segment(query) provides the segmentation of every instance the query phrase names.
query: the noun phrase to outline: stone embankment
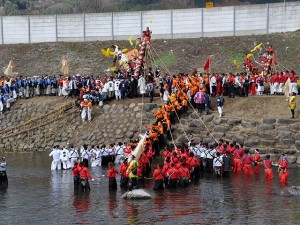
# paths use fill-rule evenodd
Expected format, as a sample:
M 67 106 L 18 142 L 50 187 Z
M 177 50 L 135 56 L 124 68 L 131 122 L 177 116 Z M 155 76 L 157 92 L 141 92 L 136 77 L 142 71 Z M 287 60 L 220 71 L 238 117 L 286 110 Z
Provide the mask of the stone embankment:
M 79 148 L 83 144 L 94 145 L 109 144 L 117 142 L 127 142 L 132 138 L 138 138 L 137 132 L 141 130 L 145 133 L 145 125 L 153 124 L 154 118 L 153 113 L 157 108 L 157 104 L 144 104 L 142 112 L 142 104 L 137 102 L 133 103 L 123 102 L 114 102 L 105 105 L 100 109 L 97 105 L 93 109 L 91 123 L 81 121 L 80 109 L 76 107 L 66 110 L 57 110 L 56 108 L 75 101 L 71 99 L 63 99 L 59 97 L 51 97 L 56 104 L 43 103 L 32 99 L 27 100 L 21 100 L 14 104 L 11 110 L 0 116 L 1 123 L 0 138 L 0 151 L 14 152 L 51 150 L 54 145 L 64 146 L 67 142 Z
M 202 115 L 199 120 L 199 114 L 190 110 L 184 116 L 180 121 L 181 122 L 173 126 L 174 131 L 172 132 L 177 143 L 186 142 L 186 134 L 193 133 L 196 142 L 202 140 L 209 143 L 213 142 L 213 137 L 217 139 L 222 139 L 230 141 L 235 141 L 240 144 L 244 145 L 245 149 L 249 149 L 250 153 L 254 153 L 254 149 L 258 148 L 263 155 L 270 154 L 274 160 L 278 160 L 281 153 L 285 153 L 288 157 L 289 164 L 296 164 L 300 165 L 300 120 L 296 119 L 277 119 L 267 118 L 255 120 L 247 119 L 221 118 L 211 115 Z M 208 129 L 207 130 L 202 122 L 203 121 Z

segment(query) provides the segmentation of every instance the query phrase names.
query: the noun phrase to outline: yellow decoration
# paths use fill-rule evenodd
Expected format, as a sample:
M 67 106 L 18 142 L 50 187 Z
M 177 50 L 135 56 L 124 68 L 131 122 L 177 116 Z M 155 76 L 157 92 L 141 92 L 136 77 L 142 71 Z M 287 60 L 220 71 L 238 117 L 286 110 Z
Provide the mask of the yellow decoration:
M 128 42 L 129 40 L 131 47 L 133 44 L 132 39 L 133 35 L 132 35 L 128 38 Z
M 109 56 L 114 56 L 115 54 L 115 52 L 111 52 L 110 49 L 111 48 L 106 48 L 108 49 L 101 49 L 101 51 L 102 55 L 106 57 L 107 58 L 111 57 Z
M 213 7 L 213 2 L 206 2 L 205 6 L 207 7 L 205 8 L 213 8 L 214 6 Z
M 125 53 L 129 50 L 126 48 L 122 50 L 122 53 Z
M 111 71 L 115 71 L 116 70 L 116 66 L 112 67 L 109 67 L 110 72 Z
M 137 39 L 135 43 L 135 45 L 139 45 L 140 43 L 138 39 Z

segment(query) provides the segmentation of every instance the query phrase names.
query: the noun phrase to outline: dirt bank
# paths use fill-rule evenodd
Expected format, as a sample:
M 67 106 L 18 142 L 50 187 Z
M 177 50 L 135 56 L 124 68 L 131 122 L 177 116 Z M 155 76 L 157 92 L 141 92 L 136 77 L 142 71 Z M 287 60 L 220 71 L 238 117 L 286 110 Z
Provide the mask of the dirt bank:
M 171 72 L 189 72 L 195 67 L 202 68 L 209 54 L 214 55 L 212 58 L 212 72 L 226 72 L 230 71 L 237 72 L 237 68 L 233 64 L 234 59 L 243 64 L 245 53 L 252 49 L 255 44 L 262 42 L 266 44 L 269 43 L 274 47 L 279 64 L 285 67 L 278 67 L 279 70 L 286 68 L 293 69 L 300 74 L 300 64 L 297 62 L 300 57 L 300 31 L 291 33 L 282 33 L 267 35 L 232 37 L 208 38 L 185 39 L 167 40 L 153 40 L 153 47 L 168 66 Z M 109 47 L 113 44 L 116 44 L 123 48 L 130 48 L 129 41 L 112 41 L 98 42 L 75 43 L 52 43 L 30 44 L 2 45 L 0 47 L 1 66 L 6 67 L 10 58 L 14 59 L 15 65 L 15 71 L 27 76 L 34 75 L 59 74 L 61 67 L 60 62 L 62 55 L 67 55 L 69 59 L 71 72 L 73 74 L 77 73 L 86 74 L 102 74 L 104 69 L 108 68 L 112 63 L 112 59 L 104 58 L 101 54 L 101 49 Z M 174 55 L 168 55 L 171 51 Z

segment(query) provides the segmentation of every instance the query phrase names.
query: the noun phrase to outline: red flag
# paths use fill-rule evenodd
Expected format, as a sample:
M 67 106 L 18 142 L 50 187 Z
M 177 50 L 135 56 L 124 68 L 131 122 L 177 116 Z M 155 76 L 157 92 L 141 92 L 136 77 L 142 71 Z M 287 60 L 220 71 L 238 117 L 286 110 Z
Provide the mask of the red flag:
M 210 57 L 208 57 L 208 59 L 205 64 L 203 68 L 205 70 L 209 69 L 210 67 Z

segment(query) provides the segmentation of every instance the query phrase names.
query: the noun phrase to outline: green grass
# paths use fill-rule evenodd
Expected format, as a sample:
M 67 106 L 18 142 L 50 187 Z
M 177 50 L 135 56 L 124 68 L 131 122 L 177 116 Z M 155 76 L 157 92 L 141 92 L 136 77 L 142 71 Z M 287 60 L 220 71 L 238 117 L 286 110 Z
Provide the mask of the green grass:
M 163 65 L 167 67 L 175 64 L 176 62 L 177 64 L 177 60 L 175 56 L 170 54 L 163 54 L 165 55 L 161 55 L 159 59 L 153 61 L 152 64 L 155 65 Z

